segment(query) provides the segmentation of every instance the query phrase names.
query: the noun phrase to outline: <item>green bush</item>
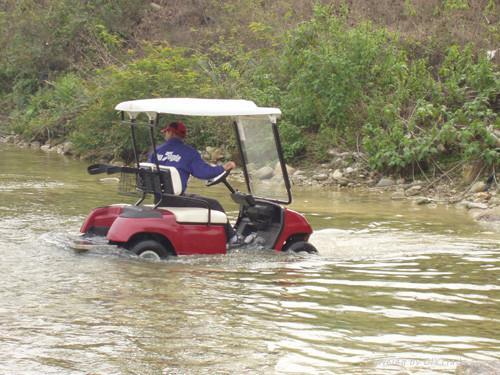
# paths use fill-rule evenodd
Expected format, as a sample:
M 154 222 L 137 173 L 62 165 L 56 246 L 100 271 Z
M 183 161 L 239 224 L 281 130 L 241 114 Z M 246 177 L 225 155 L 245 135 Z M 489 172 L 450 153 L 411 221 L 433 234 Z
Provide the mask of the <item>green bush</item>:
M 408 114 L 391 104 L 386 105 L 383 115 L 375 114 L 365 126 L 365 146 L 369 154 L 371 165 L 378 169 L 402 170 L 412 165 L 419 164 L 424 166 L 432 161 L 452 154 L 457 159 L 470 160 L 481 160 L 490 165 L 499 163 L 499 157 L 494 139 L 488 127 L 499 127 L 498 115 L 493 109 L 500 87 L 500 73 L 494 70 L 494 65 L 483 56 L 475 57 L 470 47 L 462 49 L 451 46 L 439 70 L 440 78 L 432 83 L 422 70 L 414 69 L 410 81 L 414 82 L 410 91 L 403 84 L 403 91 L 395 91 L 396 98 L 407 97 L 407 101 L 414 109 Z
M 404 54 L 396 48 L 394 38 L 384 30 L 375 28 L 369 24 L 362 24 L 354 28 L 348 28 L 342 19 L 330 15 L 329 8 L 317 7 L 315 16 L 312 20 L 301 25 L 288 36 L 281 68 L 288 81 L 281 100 L 287 119 L 305 131 L 332 133 L 329 129 L 333 129 L 338 139 L 342 138 L 345 144 L 351 146 L 355 143 L 356 137 L 366 117 L 367 105 L 370 97 L 386 95 L 395 90 L 406 70 Z M 332 145 L 336 141 L 331 139 Z
M 296 126 L 290 123 L 284 120 L 279 123 L 280 137 L 282 142 L 284 157 L 288 160 L 292 160 L 302 155 L 306 149 L 306 141 L 303 132 Z
M 17 86 L 10 100 L 17 105 L 25 103 L 24 98 L 33 93 L 48 80 L 55 80 L 56 75 L 74 70 L 86 70 L 116 62 L 116 56 L 126 56 L 120 48 L 133 30 L 132 26 L 137 22 L 147 4 L 139 0 L 93 1 L 79 1 L 57 0 L 45 1 L 25 0 L 21 1 L 7 0 L 0 7 L 0 25 L 2 29 L 0 36 L 0 77 L 0 91 L 9 91 L 10 87 Z
M 98 72 L 92 84 L 89 105 L 75 120 L 75 131 L 70 135 L 76 147 L 82 154 L 90 153 L 95 156 L 130 159 L 131 153 L 129 135 L 129 129 L 119 123 L 118 115 L 114 108 L 121 101 L 159 97 L 210 97 L 213 89 L 208 78 L 198 70 L 198 56 L 188 54 L 185 50 L 159 47 L 150 47 L 147 56 L 121 67 L 113 66 Z M 206 133 L 197 137 L 201 133 L 197 129 L 202 123 L 198 120 L 190 120 L 190 131 L 194 136 L 190 136 L 190 141 L 195 141 L 197 147 L 202 147 L 202 138 L 209 138 Z M 144 134 L 138 137 L 140 149 L 147 151 L 147 138 Z M 171 117 L 167 121 L 175 119 Z M 148 118 L 142 118 L 143 122 Z
M 48 140 L 64 138 L 70 133 L 73 127 L 75 117 L 83 111 L 88 101 L 88 94 L 84 80 L 74 74 L 70 73 L 65 75 L 53 82 L 49 82 L 30 97 L 28 104 L 20 108 L 24 108 L 13 112 L 11 126 L 16 133 L 21 134 L 26 138 L 30 140 L 36 140 L 44 142 Z

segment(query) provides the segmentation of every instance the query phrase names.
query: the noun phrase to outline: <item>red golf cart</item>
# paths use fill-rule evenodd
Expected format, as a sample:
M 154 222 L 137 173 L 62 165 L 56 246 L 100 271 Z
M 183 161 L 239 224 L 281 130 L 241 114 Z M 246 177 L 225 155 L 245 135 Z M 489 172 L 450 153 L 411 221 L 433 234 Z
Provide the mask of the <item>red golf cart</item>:
M 159 165 L 157 160 L 153 163 L 140 163 L 137 142 L 137 126 L 149 126 L 149 137 L 152 148 L 156 150 L 155 133 L 161 115 L 167 114 L 183 116 L 222 116 L 232 118 L 247 190 L 243 192 L 235 190 L 228 181 L 229 170 L 207 182 L 206 187 L 222 183 L 226 186 L 233 200 L 240 205 L 239 215 L 234 227 L 242 241 L 241 247 L 256 247 L 278 251 L 317 252 L 313 245 L 307 242 L 313 230 L 304 216 L 283 206 L 291 203 L 292 199 L 289 179 L 283 157 L 276 121 L 281 113 L 279 109 L 257 107 L 253 101 L 179 98 L 165 98 L 122 102 L 114 108 L 120 112 L 122 122 L 130 127 L 135 163 L 134 167 L 120 167 L 98 164 L 89 167 L 89 173 L 121 173 L 121 187 L 126 186 L 140 198 L 133 204 L 116 204 L 94 209 L 87 217 L 80 230 L 80 236 L 71 246 L 79 251 L 91 249 L 96 244 L 96 239 L 105 237 L 108 243 L 123 247 L 144 258 L 161 259 L 176 255 L 209 254 L 225 254 L 229 245 L 225 230 L 228 219 L 225 213 L 211 209 L 204 201 L 182 194 L 181 179 L 176 168 Z M 144 113 L 149 121 L 141 124 L 138 117 Z M 153 204 L 144 204 L 148 196 L 152 197 Z

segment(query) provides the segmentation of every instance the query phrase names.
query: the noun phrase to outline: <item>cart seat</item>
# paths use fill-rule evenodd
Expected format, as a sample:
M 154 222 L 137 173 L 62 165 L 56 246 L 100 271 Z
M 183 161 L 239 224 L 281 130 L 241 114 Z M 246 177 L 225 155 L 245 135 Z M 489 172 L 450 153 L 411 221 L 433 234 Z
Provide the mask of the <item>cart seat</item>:
M 175 216 L 176 222 L 180 223 L 199 224 L 208 224 L 208 209 L 203 207 L 180 207 L 162 206 L 156 208 L 160 210 L 166 210 L 170 212 Z M 169 171 L 172 184 L 173 194 L 177 196 L 182 194 L 182 184 L 178 170 L 174 167 L 160 165 L 160 171 Z M 227 224 L 227 217 L 225 213 L 217 210 L 210 210 L 210 224 Z M 140 167 L 149 170 L 155 170 L 157 166 L 153 163 L 147 163 L 140 163 Z
M 182 184 L 179 172 L 175 167 L 169 166 L 159 165 L 159 167 L 161 172 L 166 172 L 168 171 L 170 179 L 171 185 L 172 190 L 168 192 L 174 195 L 182 195 Z M 156 164 L 147 162 L 141 162 L 139 165 L 141 169 L 144 169 L 152 171 L 156 171 Z
M 176 222 L 180 223 L 199 224 L 208 224 L 208 208 L 186 207 L 158 207 L 157 209 L 161 210 L 165 210 L 171 212 L 175 216 Z M 210 224 L 226 224 L 228 219 L 225 213 L 220 211 L 214 210 L 210 210 Z

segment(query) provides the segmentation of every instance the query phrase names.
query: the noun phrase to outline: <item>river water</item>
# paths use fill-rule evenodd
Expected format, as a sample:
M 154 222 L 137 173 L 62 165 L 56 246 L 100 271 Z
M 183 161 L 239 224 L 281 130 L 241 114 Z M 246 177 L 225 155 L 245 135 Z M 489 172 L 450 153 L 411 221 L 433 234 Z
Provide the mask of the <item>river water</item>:
M 76 233 L 89 210 L 99 205 L 130 201 L 116 194 L 116 184 L 85 173 L 86 164 L 57 155 L 0 145 L 0 374 L 240 374 L 453 374 L 461 362 L 500 360 L 500 234 L 469 219 L 466 213 L 449 206 L 417 206 L 404 202 L 394 202 L 382 193 L 362 194 L 295 188 L 293 208 L 305 213 L 315 230 L 312 240 L 320 255 L 289 255 L 260 250 L 237 251 L 227 255 L 182 257 L 160 262 L 143 261 L 113 248 L 79 254 L 68 247 L 72 233 Z M 195 191 L 219 197 L 234 218 L 236 210 L 223 186 L 208 188 L 194 183 Z

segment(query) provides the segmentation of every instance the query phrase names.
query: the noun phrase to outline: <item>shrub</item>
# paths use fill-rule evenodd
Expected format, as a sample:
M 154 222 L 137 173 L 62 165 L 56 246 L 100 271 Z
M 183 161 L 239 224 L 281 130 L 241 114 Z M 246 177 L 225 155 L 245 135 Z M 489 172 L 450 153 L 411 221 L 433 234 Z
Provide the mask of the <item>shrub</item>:
M 12 113 L 12 127 L 15 132 L 21 134 L 27 139 L 38 140 L 44 142 L 53 138 L 62 138 L 67 136 L 72 130 L 74 118 L 85 108 L 88 100 L 88 93 L 85 85 L 85 81 L 75 74 L 69 73 L 61 77 L 53 82 L 49 82 L 32 96 L 23 110 L 17 110 Z
M 365 125 L 365 146 L 369 154 L 371 164 L 374 168 L 400 170 L 419 163 L 425 165 L 438 158 L 453 154 L 455 158 L 481 160 L 490 165 L 499 163 L 495 140 L 487 127 L 492 126 L 498 127 L 498 114 L 493 110 L 500 90 L 500 73 L 494 71 L 494 65 L 483 56 L 475 58 L 470 46 L 463 49 L 451 46 L 439 71 L 439 81 L 430 82 L 427 75 L 421 70 L 412 69 L 411 86 L 405 87 L 403 81 L 403 95 L 399 90 L 395 94 L 396 98 L 407 97 L 408 103 L 412 103 L 413 111 L 405 117 L 400 108 L 390 104 L 385 106 L 383 115 L 374 114 Z M 424 84 L 428 89 L 423 89 Z
M 129 129 L 119 123 L 117 113 L 113 110 L 116 104 L 123 101 L 159 97 L 204 97 L 209 96 L 213 89 L 207 76 L 200 73 L 198 66 L 199 56 L 188 54 L 184 49 L 179 49 L 156 47 L 149 47 L 147 55 L 142 58 L 121 67 L 112 66 L 99 72 L 92 84 L 90 101 L 86 111 L 79 114 L 75 121 L 75 131 L 71 136 L 76 148 L 84 154 L 90 151 L 96 156 L 118 157 L 128 159 L 131 155 L 130 143 L 128 136 Z M 196 130 L 203 124 L 198 120 L 190 120 L 190 133 L 201 136 L 189 138 L 195 141 L 197 147 L 203 147 L 202 141 L 208 139 L 207 134 Z M 142 130 L 138 138 L 141 150 L 147 150 L 147 138 Z M 148 121 L 145 117 L 141 121 Z M 173 117 L 166 120 L 174 120 Z
M 289 35 L 281 68 L 288 79 L 288 83 L 281 99 L 283 108 L 288 120 L 306 131 L 315 131 L 333 129 L 339 138 L 344 138 L 346 144 L 353 145 L 366 115 L 367 101 L 372 96 L 381 96 L 395 90 L 406 70 L 406 66 L 403 53 L 397 50 L 392 36 L 382 29 L 376 29 L 368 23 L 349 29 L 342 19 L 330 15 L 328 8 L 317 6 L 315 16 L 312 20 L 301 25 Z

